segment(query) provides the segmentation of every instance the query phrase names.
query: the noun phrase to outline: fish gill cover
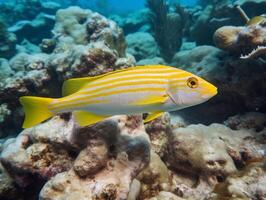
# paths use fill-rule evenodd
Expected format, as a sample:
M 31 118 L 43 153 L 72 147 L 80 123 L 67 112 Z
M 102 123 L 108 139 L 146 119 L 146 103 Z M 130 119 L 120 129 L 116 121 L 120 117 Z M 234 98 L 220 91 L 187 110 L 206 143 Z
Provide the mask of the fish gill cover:
M 175 199 L 192 200 L 203 199 L 266 199 L 266 177 L 265 160 L 266 138 L 265 134 L 266 126 L 266 45 L 265 0 L 190 0 L 145 0 L 141 1 L 129 0 L 67 0 L 63 1 L 35 0 L 9 0 L 0 2 L 0 188 L 0 199 L 10 200 L 47 199 L 89 199 L 96 200 L 115 199 L 162 200 Z M 64 81 L 74 78 L 94 77 L 140 65 L 166 65 L 185 70 L 214 84 L 218 89 L 218 94 L 209 101 L 199 105 L 170 113 L 156 113 L 150 117 L 145 115 L 116 115 L 90 126 L 80 126 L 71 113 L 63 113 L 29 129 L 21 130 L 24 114 L 18 98 L 25 96 L 36 96 L 54 98 L 62 97 L 61 90 Z M 185 87 L 198 84 L 187 77 L 183 83 Z M 153 97 L 140 101 L 145 103 L 159 99 Z M 147 119 L 154 119 L 147 123 L 142 123 Z M 42 106 L 39 111 L 41 116 Z

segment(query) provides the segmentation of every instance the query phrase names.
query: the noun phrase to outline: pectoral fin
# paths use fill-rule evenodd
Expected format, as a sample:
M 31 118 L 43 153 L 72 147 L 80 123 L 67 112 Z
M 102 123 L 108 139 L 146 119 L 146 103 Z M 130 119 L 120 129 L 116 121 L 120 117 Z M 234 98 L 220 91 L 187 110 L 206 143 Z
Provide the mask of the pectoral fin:
M 144 123 L 150 122 L 151 121 L 163 115 L 163 112 L 162 111 L 158 111 L 156 112 L 150 113 L 146 118 L 144 121 Z
M 73 113 L 75 117 L 76 120 L 80 126 L 86 126 L 94 124 L 103 120 L 109 117 L 111 116 L 109 116 L 99 115 L 85 111 L 74 111 Z
M 168 97 L 168 95 L 156 96 L 158 95 L 151 95 L 149 96 L 144 98 L 140 100 L 138 100 L 132 103 L 134 105 L 142 106 L 143 105 L 161 104 L 165 103 L 167 101 Z

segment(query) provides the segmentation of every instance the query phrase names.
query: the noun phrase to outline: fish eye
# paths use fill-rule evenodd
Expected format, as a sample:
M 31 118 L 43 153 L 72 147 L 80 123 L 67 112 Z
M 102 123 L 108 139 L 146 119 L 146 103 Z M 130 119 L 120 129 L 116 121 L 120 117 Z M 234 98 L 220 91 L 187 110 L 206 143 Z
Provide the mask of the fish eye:
M 187 83 L 188 87 L 193 88 L 197 88 L 198 86 L 198 79 L 194 77 L 190 77 L 189 79 L 188 77 Z

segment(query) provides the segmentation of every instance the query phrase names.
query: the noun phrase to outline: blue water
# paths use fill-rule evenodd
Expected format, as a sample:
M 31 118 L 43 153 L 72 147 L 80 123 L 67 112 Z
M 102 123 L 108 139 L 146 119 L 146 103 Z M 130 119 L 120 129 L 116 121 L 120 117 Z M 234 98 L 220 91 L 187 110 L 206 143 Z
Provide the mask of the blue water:
M 90 1 L 82 0 L 69 0 L 63 1 L 57 0 L 59 1 L 50 1 L 50 2 L 55 2 L 59 3 L 63 7 L 67 7 L 70 5 L 77 5 L 83 8 L 89 8 L 91 9 L 99 12 L 106 15 L 111 14 L 122 14 L 130 12 L 133 12 L 137 10 L 145 8 L 145 0 L 93 0 L 88 0 Z M 198 0 L 169 0 L 166 2 L 173 3 L 178 3 L 185 6 L 192 6 L 196 5 L 197 1 Z M 7 1 L 3 0 L 0 0 L 0 3 L 17 2 L 22 2 L 26 0 L 11 0 Z M 49 1 L 50 0 L 43 0 L 40 2 L 49 2 Z M 29 2 L 32 0 L 28 0 Z
M 142 9 L 145 7 L 145 0 L 122 0 L 124 1 L 118 0 L 101 0 L 101 2 L 107 2 L 111 9 L 109 9 L 113 12 L 122 13 L 129 12 L 137 10 Z M 97 2 L 99 2 L 99 0 L 83 1 L 77 1 L 77 3 L 79 3 L 85 6 L 87 6 L 97 10 L 97 9 L 100 11 L 105 9 L 102 8 L 97 6 Z M 181 4 L 185 6 L 194 6 L 197 2 L 197 0 L 170 0 L 167 2 L 172 3 L 177 3 Z

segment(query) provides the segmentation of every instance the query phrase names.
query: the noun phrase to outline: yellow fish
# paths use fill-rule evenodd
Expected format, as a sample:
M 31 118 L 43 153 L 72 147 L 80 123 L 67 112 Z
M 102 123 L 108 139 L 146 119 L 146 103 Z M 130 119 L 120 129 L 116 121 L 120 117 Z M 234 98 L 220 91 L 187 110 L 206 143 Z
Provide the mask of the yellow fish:
M 23 128 L 29 128 L 57 114 L 67 112 L 73 112 L 76 120 L 81 126 L 91 125 L 113 115 L 124 114 L 150 113 L 144 122 L 150 121 L 162 115 L 163 112 L 177 110 L 202 103 L 206 101 L 217 94 L 217 88 L 211 84 L 199 77 L 183 70 L 167 66 L 159 65 L 151 65 L 149 66 L 138 66 L 108 73 L 100 76 L 70 79 L 64 82 L 63 87 L 63 97 L 58 99 L 27 96 L 21 97 L 20 101 L 23 106 L 26 116 L 24 121 Z

